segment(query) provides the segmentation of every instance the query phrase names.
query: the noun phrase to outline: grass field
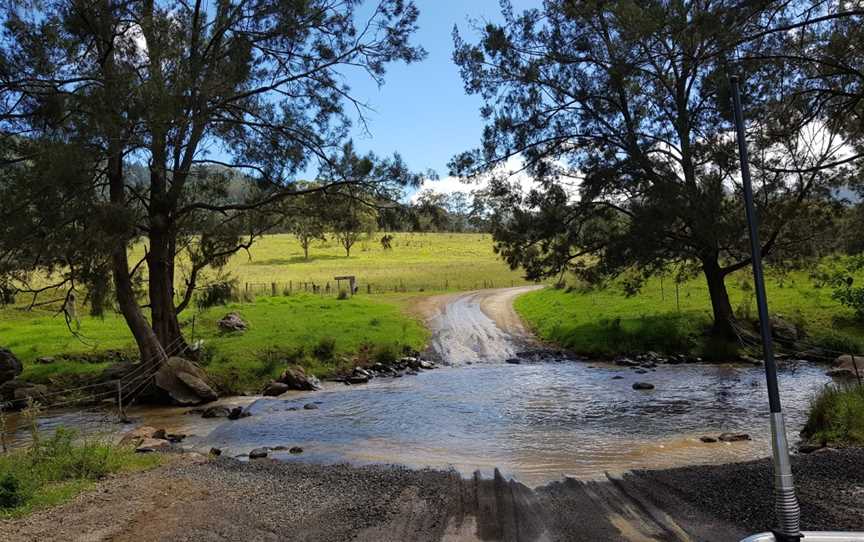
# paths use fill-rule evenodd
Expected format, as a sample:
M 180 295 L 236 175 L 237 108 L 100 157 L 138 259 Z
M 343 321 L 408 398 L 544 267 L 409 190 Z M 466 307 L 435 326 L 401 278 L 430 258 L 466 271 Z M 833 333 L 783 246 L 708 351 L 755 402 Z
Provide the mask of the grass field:
M 187 339 L 205 341 L 207 370 L 230 391 L 252 390 L 276 374 L 286 359 L 292 359 L 318 375 L 330 374 L 353 355 L 380 356 L 405 347 L 421 349 L 428 338 L 425 328 L 406 312 L 412 295 L 423 292 L 525 284 L 518 272 L 509 270 L 494 254 L 488 234 L 395 234 L 391 250 L 384 250 L 378 241 L 380 235 L 355 246 L 349 259 L 336 243 L 318 243 L 310 249 L 310 260 L 304 260 L 302 249 L 291 235 L 266 236 L 247 253 L 237 254 L 224 269 L 237 280 L 242 294 L 248 282 L 251 297 L 239 296 L 247 301 L 202 311 L 192 306 L 182 315 Z M 114 349 L 134 354 L 134 344 L 121 316 L 109 311 L 103 319 L 81 316 L 73 326 L 77 334 L 70 332 L 62 315 L 46 310 L 25 311 L 20 306 L 0 311 L 0 344 L 10 349 L 26 363 L 23 378 L 42 383 L 101 372 L 110 362 L 91 359 L 92 354 Z M 238 311 L 250 324 L 250 329 L 243 335 L 219 335 L 214 322 L 230 311 Z M 361 293 L 352 299 L 338 301 L 334 276 L 356 275 Z M 314 283 L 324 288 L 328 282 L 332 285 L 330 297 L 303 292 L 304 284 Z M 47 365 L 34 364 L 36 358 L 62 354 L 81 359 L 62 359 Z M 333 341 L 332 355 L 315 352 L 317 346 Z M 276 296 L 272 296 L 272 283 L 277 283 Z M 373 295 L 365 293 L 371 283 Z M 85 315 L 86 306 L 77 311 Z
M 405 295 L 358 296 L 344 300 L 302 293 L 285 297 L 259 298 L 253 303 L 233 304 L 186 315 L 183 320 L 187 340 L 203 340 L 208 355 L 205 360 L 209 372 L 231 391 L 252 390 L 276 374 L 286 358 L 292 357 L 315 374 L 324 375 L 337 368 L 340 358 L 357 353 L 362 348 L 404 347 L 422 348 L 427 338 L 425 328 L 417 321 L 404 313 Z M 85 361 L 86 355 L 110 349 L 134 352 L 134 344 L 122 318 L 112 313 L 101 319 L 82 317 L 78 338 L 72 335 L 62 317 L 7 310 L 0 317 L 0 332 L 4 345 L 17 354 L 25 364 L 23 378 L 39 382 L 75 375 L 90 375 L 101 371 L 110 363 Z M 215 322 L 229 311 L 237 311 L 250 325 L 244 334 L 220 334 Z M 42 365 L 33 363 L 37 357 L 81 354 L 81 360 L 58 360 L 54 363 Z M 333 339 L 332 355 L 313 355 L 316 347 Z
M 413 233 L 393 233 L 392 250 L 384 250 L 380 244 L 381 232 L 370 239 L 358 242 L 352 249 L 351 257 L 347 258 L 341 246 L 336 241 L 318 242 L 311 247 L 309 261 L 304 259 L 302 250 L 293 236 L 285 234 L 267 236 L 256 243 L 248 252 L 236 254 L 224 269 L 237 279 L 242 289 L 248 281 L 255 291 L 267 291 L 274 282 L 280 291 L 291 284 L 296 291 L 304 283 L 314 283 L 324 286 L 329 282 L 335 291 L 335 276 L 356 275 L 361 290 L 366 291 L 367 285 L 371 285 L 374 291 L 420 291 L 464 290 L 525 284 L 520 272 L 511 270 L 493 253 L 491 236 L 487 234 Z
M 673 280 L 651 279 L 637 295 L 629 297 L 619 288 L 613 286 L 603 290 L 547 289 L 527 294 L 517 299 L 515 305 L 518 312 L 541 338 L 582 354 L 608 356 L 623 353 L 654 351 L 670 353 L 688 352 L 712 359 L 722 359 L 734 354 L 725 346 L 707 338 L 704 332 L 711 322 L 710 300 L 704 280 L 698 277 L 679 286 L 677 294 Z M 864 337 L 864 324 L 855 321 L 852 312 L 833 300 L 830 288 L 816 288 L 805 273 L 799 272 L 786 276 L 782 283 L 775 279 L 769 279 L 767 285 L 770 312 L 788 319 L 805 330 L 813 344 L 835 349 L 861 348 Z M 755 318 L 756 311 L 752 288 L 747 287 L 751 277 L 746 270 L 726 278 L 731 301 L 738 317 L 747 320 Z

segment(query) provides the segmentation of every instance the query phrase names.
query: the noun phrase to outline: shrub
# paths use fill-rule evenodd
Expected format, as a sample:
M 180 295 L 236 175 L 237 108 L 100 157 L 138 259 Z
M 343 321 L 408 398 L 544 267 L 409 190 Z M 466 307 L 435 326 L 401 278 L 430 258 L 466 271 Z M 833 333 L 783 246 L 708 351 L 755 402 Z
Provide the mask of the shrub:
M 0 479 L 0 509 L 4 509 L 15 508 L 22 505 L 26 500 L 23 485 L 20 479 L 13 472 L 7 472 Z
M 859 386 L 847 388 L 828 385 L 819 392 L 812 401 L 808 418 L 801 435 L 811 440 L 823 443 L 831 443 L 851 445 L 859 445 L 864 444 L 864 388 Z
M 332 360 L 335 354 L 336 346 L 336 341 L 331 337 L 323 337 L 318 342 L 313 349 L 313 356 L 320 361 L 328 361 Z
M 395 344 L 383 344 L 376 347 L 373 358 L 374 362 L 389 365 L 394 363 L 399 359 L 401 350 L 399 346 Z
M 815 334 L 812 338 L 812 343 L 816 346 L 834 352 L 841 352 L 855 354 L 861 354 L 863 349 L 860 341 L 851 336 L 833 331 L 828 331 Z
M 234 293 L 237 286 L 237 279 L 228 279 L 209 284 L 205 286 L 197 297 L 196 303 L 199 308 L 204 309 L 227 304 L 235 299 Z

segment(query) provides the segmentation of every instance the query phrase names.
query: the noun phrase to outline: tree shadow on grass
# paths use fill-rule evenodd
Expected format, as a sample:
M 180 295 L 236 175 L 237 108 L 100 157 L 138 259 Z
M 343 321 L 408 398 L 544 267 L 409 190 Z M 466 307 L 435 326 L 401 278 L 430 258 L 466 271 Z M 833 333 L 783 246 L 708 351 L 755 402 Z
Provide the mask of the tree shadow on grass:
M 703 333 L 710 323 L 702 313 L 688 313 L 599 319 L 593 322 L 577 325 L 569 325 L 560 322 L 550 330 L 549 339 L 581 354 L 603 356 L 641 353 L 652 351 L 668 354 L 679 353 L 691 353 L 700 345 Z

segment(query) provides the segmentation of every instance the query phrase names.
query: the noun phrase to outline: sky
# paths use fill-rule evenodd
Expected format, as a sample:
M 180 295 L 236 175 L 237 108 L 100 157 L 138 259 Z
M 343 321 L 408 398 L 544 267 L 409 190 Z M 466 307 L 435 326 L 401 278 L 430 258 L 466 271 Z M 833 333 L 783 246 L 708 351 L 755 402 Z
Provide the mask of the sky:
M 415 171 L 436 170 L 441 180 L 427 183 L 424 187 L 446 192 L 456 189 L 467 190 L 458 180 L 447 177 L 447 163 L 456 154 L 479 146 L 484 123 L 480 115 L 481 97 L 466 94 L 459 70 L 452 60 L 453 45 L 452 30 L 455 24 L 470 42 L 477 39 L 470 20 L 501 21 L 499 0 L 414 0 L 420 12 L 414 43 L 423 46 L 429 54 L 424 61 L 408 65 L 400 63 L 389 65 L 384 85 L 380 88 L 366 76 L 359 74 L 346 74 L 347 81 L 356 96 L 374 109 L 366 114 L 369 135 L 355 122 L 353 137 L 358 150 L 386 156 L 398 151 L 409 167 Z M 539 5 L 539 0 L 513 0 L 514 9 L 518 11 Z

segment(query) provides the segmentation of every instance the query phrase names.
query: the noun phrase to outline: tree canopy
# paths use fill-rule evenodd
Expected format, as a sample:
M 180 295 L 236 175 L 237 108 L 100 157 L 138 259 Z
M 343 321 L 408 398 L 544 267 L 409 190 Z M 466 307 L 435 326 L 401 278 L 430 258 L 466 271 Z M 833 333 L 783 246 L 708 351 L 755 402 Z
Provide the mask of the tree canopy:
M 833 190 L 849 181 L 848 172 L 838 165 L 851 143 L 850 130 L 840 130 L 805 90 L 808 79 L 789 54 L 792 41 L 799 49 L 808 45 L 794 40 L 794 31 L 766 31 L 812 15 L 808 3 L 672 2 L 637 2 L 629 0 L 595 3 L 552 0 L 518 15 L 504 2 L 504 23 L 481 26 L 477 43 L 470 43 L 456 30 L 454 59 L 460 67 L 467 91 L 484 97 L 486 125 L 481 147 L 453 158 L 452 172 L 467 178 L 490 171 L 510 157 L 520 156 L 540 186 L 526 192 L 503 176 L 494 180 L 489 193 L 494 202 L 496 247 L 513 267 L 522 266 L 531 279 L 572 271 L 592 281 L 634 270 L 643 278 L 674 264 L 699 268 L 708 283 L 717 333 L 732 335 L 734 318 L 723 278 L 750 263 L 734 134 L 731 123 L 728 76 L 736 72 L 742 76 L 764 255 L 794 254 L 831 218 Z
M 362 115 L 366 106 L 353 97 L 344 77 L 345 70 L 360 71 L 382 84 L 387 64 L 422 60 L 425 51 L 409 42 L 419 13 L 411 1 L 381 0 L 361 10 L 359 0 L 222 0 L 211 2 L 170 0 L 38 1 L 3 2 L 0 44 L 0 136 L 4 171 L 0 183 L 4 204 L 0 258 L 7 273 L 63 268 L 65 285 L 86 277 L 89 270 L 110 270 L 116 300 L 138 344 L 142 359 L 159 361 L 185 347 L 177 317 L 195 288 L 197 272 L 244 248 L 271 225 L 266 213 L 250 217 L 248 212 L 309 191 L 293 184 L 298 173 L 318 166 L 322 190 L 361 185 L 366 194 L 418 182 L 397 157 L 386 161 L 373 156 L 358 156 L 346 141 L 353 111 Z M 145 247 L 145 260 L 130 263 L 128 247 L 140 241 Z M 190 251 L 191 268 L 177 270 L 179 252 Z M 186 273 L 186 292 L 174 291 L 177 271 Z M 134 284 L 146 279 L 147 300 L 139 301 Z M 141 164 L 144 179 L 134 177 L 134 162 Z M 45 248 L 21 250 L 26 243 Z M 142 303 L 149 308 L 150 318 L 143 316 Z M 61 213 L 55 204 L 62 197 Z

